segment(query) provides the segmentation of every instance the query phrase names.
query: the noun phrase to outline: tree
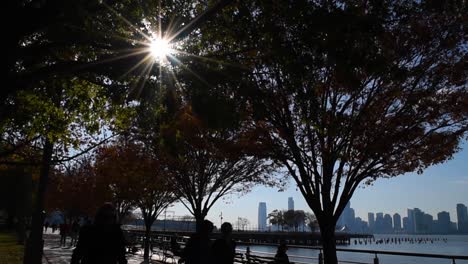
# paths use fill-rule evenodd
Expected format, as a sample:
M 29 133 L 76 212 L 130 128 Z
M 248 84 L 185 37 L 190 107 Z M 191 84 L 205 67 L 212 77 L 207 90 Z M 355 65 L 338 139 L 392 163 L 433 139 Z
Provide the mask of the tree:
M 305 213 L 303 210 L 294 210 L 294 228 L 296 232 L 300 230 L 298 229 L 302 226 L 303 230 L 304 229 L 305 219 L 306 218 Z
M 188 107 L 183 107 L 179 112 L 171 125 L 164 128 L 161 134 L 165 141 L 168 165 L 172 173 L 171 179 L 181 202 L 195 218 L 197 223 L 197 231 L 211 208 L 219 199 L 231 193 L 247 192 L 255 183 L 266 183 L 269 177 L 267 173 L 270 169 L 270 164 L 262 159 L 254 157 L 251 153 L 255 150 L 255 144 L 248 139 L 249 134 L 233 129 L 211 129 Z
M 309 227 L 311 232 L 315 232 L 315 231 L 318 227 L 318 223 L 316 218 L 315 215 L 309 212 L 306 212 L 305 215 L 305 222 L 308 227 Z
M 272 225 L 276 225 L 279 231 L 279 228 L 280 226 L 282 231 L 286 222 L 284 216 L 284 211 L 276 210 L 276 209 L 269 213 L 268 216 L 269 221 Z
M 237 222 L 238 230 L 246 231 L 245 230 L 245 229 L 250 223 L 250 222 L 247 218 L 239 217 L 238 218 Z
M 167 8 L 161 9 L 161 5 L 155 2 L 140 3 L 136 1 L 84 1 L 80 0 L 68 1 L 47 0 L 43 1 L 9 0 L 5 3 L 8 14 L 4 17 L 8 21 L 22 21 L 8 26 L 8 39 L 4 41 L 8 53 L 6 59 L 2 61 L 5 88 L 0 91 L 0 157 L 14 153 L 24 147 L 32 144 L 43 149 L 42 168 L 38 189 L 38 197 L 34 215 L 30 242 L 25 251 L 25 263 L 41 263 L 42 219 L 43 204 L 50 166 L 64 159 L 70 160 L 74 156 L 63 158 L 53 157 L 57 150 L 68 149 L 70 141 L 79 142 L 76 138 L 84 139 L 79 128 L 67 126 L 75 122 L 62 122 L 64 116 L 72 118 L 80 111 L 64 114 L 59 110 L 68 104 L 61 105 L 61 101 L 56 99 L 64 94 L 69 81 L 81 82 L 88 86 L 107 87 L 106 94 L 111 100 L 106 103 L 107 108 L 122 103 L 127 96 L 138 97 L 153 68 L 153 63 L 140 63 L 148 61 L 148 39 L 144 38 L 153 34 L 148 26 L 159 24 L 166 28 L 172 25 L 187 25 L 179 33 L 187 33 L 231 1 L 223 1 L 213 6 L 193 23 L 188 23 L 198 12 L 193 11 L 194 5 L 177 0 Z M 26 115 L 17 115 L 17 109 L 22 107 L 25 101 L 41 106 L 38 112 L 33 111 Z M 31 95 L 42 95 L 55 100 L 53 106 L 49 108 L 49 102 L 31 99 Z M 96 116 L 80 113 L 81 121 L 96 121 Z M 43 106 L 47 106 L 53 115 L 47 116 L 42 114 Z M 175 23 L 170 15 L 176 9 L 180 15 Z M 90 100 L 82 100 L 82 105 L 95 106 Z M 40 126 L 29 126 L 36 121 L 43 121 Z M 70 139 L 70 130 L 78 137 Z M 92 109 L 91 113 L 100 114 L 96 109 Z M 52 88 L 44 94 L 44 87 Z M 40 117 L 31 123 L 37 113 Z M 110 115 L 115 116 L 115 111 L 110 110 Z M 99 128 L 94 126 L 94 133 Z
M 136 190 L 140 193 L 136 196 L 135 205 L 140 209 L 145 225 L 144 259 L 149 261 L 149 249 L 151 237 L 151 227 L 160 214 L 169 206 L 177 200 L 173 187 L 170 180 L 170 172 L 162 161 L 164 160 L 147 154 L 149 153 L 142 146 L 134 145 L 129 145 L 127 150 L 128 154 L 138 156 L 139 162 L 128 169 L 133 172 L 132 176 L 136 178 L 137 182 Z
M 96 185 L 104 195 L 106 200 L 112 202 L 116 208 L 118 223 L 135 207 L 135 203 L 141 194 L 139 178 L 137 173 L 141 173 L 140 157 L 135 146 L 129 146 L 129 142 L 121 142 L 117 141 L 112 145 L 101 147 L 97 150 L 94 167 L 96 175 Z
M 372 183 L 375 179 L 392 177 L 415 171 L 421 172 L 429 166 L 446 161 L 458 150 L 459 142 L 465 137 L 468 125 L 466 67 L 467 50 L 464 42 L 463 13 L 466 9 L 462 3 L 429 1 L 269 1 L 242 2 L 217 17 L 216 26 L 201 28 L 203 48 L 212 50 L 211 57 L 239 64 L 246 68 L 244 77 L 231 90 L 239 100 L 245 99 L 246 108 L 252 108 L 257 127 L 264 129 L 264 142 L 270 146 L 270 156 L 286 168 L 317 218 L 321 233 L 326 264 L 337 264 L 335 233 L 335 226 L 338 218 L 358 186 Z
M 64 214 L 65 220 L 70 219 L 76 219 L 83 216 L 88 217 L 93 216 L 99 207 L 106 202 L 103 189 L 97 183 L 91 157 L 84 157 L 73 162 L 55 169 L 51 172 L 45 207 L 48 212 L 59 210 Z

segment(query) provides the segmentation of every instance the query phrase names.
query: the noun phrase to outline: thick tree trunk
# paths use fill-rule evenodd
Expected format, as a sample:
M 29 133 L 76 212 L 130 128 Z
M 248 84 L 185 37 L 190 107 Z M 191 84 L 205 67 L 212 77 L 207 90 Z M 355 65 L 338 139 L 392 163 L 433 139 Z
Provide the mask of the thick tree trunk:
M 149 260 L 149 256 L 150 242 L 151 236 L 150 238 L 151 230 L 151 225 L 145 225 L 146 228 L 145 233 L 144 250 L 144 260 L 147 261 Z
M 53 143 L 46 139 L 43 152 L 41 168 L 37 194 L 36 199 L 36 204 L 34 208 L 34 212 L 32 218 L 31 231 L 25 248 L 24 259 L 23 264 L 42 264 L 43 242 L 43 226 L 45 214 L 44 213 L 44 204 L 50 168 L 52 156 L 53 148 Z
M 321 225 L 320 228 L 321 233 L 323 250 L 324 258 L 324 264 L 338 264 L 338 262 L 336 252 L 336 246 L 335 229 L 335 225 L 327 224 L 329 225 Z M 332 222 L 331 220 L 329 223 Z
M 201 231 L 204 219 L 204 217 L 202 216 L 195 216 L 196 220 L 196 233 L 200 233 Z

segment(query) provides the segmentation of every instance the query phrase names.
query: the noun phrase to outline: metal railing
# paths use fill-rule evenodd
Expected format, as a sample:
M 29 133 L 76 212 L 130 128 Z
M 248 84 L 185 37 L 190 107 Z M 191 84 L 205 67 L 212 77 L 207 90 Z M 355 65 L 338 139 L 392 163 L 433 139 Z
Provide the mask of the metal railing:
M 379 264 L 380 262 L 379 255 L 383 255 L 404 256 L 412 257 L 431 258 L 452 260 L 452 264 L 456 264 L 458 260 L 468 260 L 468 256 L 457 255 L 439 254 L 414 253 L 406 252 L 387 251 L 373 250 L 355 249 L 351 249 L 337 248 L 336 251 L 341 252 L 364 253 L 373 255 L 373 263 L 347 260 L 339 260 L 339 263 L 367 264 Z M 303 264 L 314 263 L 323 264 L 323 247 L 301 246 L 295 246 L 291 245 L 290 248 L 299 248 L 317 250 L 319 251 L 317 258 L 307 256 L 289 255 L 289 257 L 296 259 L 300 259 L 300 261 L 293 261 L 298 264 Z M 249 251 L 251 256 L 272 256 L 276 254 L 270 252 L 254 251 Z M 236 250 L 241 253 L 247 254 L 247 250 Z M 273 246 L 278 246 L 275 244 L 267 244 Z M 312 262 L 309 260 L 316 260 L 316 262 Z M 266 243 L 261 245 L 267 245 Z
M 339 260 L 339 263 L 364 264 L 379 264 L 380 262 L 379 255 L 384 255 L 403 256 L 412 257 L 431 258 L 452 260 L 452 264 L 456 264 L 458 260 L 468 260 L 468 256 L 457 255 L 439 254 L 414 253 L 406 252 L 389 251 L 375 250 L 355 249 L 337 248 L 337 252 L 346 252 L 370 254 L 373 255 L 373 262 L 363 262 L 347 260 Z M 318 246 L 310 246 L 288 245 L 289 248 L 296 248 L 316 250 L 319 252 L 317 257 L 293 255 L 289 255 L 289 257 L 301 260 L 293 263 L 302 264 L 307 264 L 314 263 L 323 264 L 323 248 Z M 273 260 L 275 254 L 270 252 L 254 251 L 250 251 L 249 256 L 252 257 L 258 257 Z M 239 243 L 245 245 L 258 245 L 271 246 L 276 248 L 279 245 L 270 243 Z M 237 252 L 246 256 L 245 261 L 240 263 L 249 263 L 246 250 L 242 250 L 238 249 Z M 161 235 L 162 240 L 168 242 L 170 239 L 163 239 L 167 236 Z M 138 242 L 142 241 L 142 237 L 140 237 Z M 250 262 L 253 263 L 263 263 L 261 262 Z M 266 260 L 264 263 L 268 263 Z

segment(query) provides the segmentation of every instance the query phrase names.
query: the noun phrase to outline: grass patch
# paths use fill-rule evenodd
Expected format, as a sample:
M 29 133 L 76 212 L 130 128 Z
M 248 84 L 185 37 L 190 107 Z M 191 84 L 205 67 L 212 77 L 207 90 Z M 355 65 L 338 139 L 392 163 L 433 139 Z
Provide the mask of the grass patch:
M 18 245 L 16 241 L 16 237 L 15 233 L 10 233 L 0 232 L 0 264 L 18 264 L 22 263 L 23 259 L 23 255 L 24 247 L 23 245 Z

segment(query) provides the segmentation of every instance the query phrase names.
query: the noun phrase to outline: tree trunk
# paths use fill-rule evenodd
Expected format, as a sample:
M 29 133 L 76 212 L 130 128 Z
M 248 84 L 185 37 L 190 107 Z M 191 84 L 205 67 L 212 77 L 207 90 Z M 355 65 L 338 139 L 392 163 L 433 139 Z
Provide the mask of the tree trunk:
M 146 223 L 145 227 L 146 227 L 145 233 L 144 250 L 144 260 L 147 261 L 149 260 L 149 256 L 150 242 L 151 236 L 150 238 L 151 230 L 151 225 L 148 226 Z
M 46 139 L 43 152 L 42 160 L 42 164 L 40 172 L 40 176 L 36 200 L 36 203 L 32 217 L 31 230 L 25 249 L 24 256 L 24 264 L 42 264 L 43 242 L 43 226 L 45 214 L 44 213 L 44 204 L 50 168 L 52 156 L 53 148 L 53 143 Z
M 196 220 L 196 233 L 200 233 L 201 232 L 204 219 L 204 217 L 202 216 L 195 216 Z
M 323 250 L 324 256 L 324 264 L 338 264 L 338 262 L 336 252 L 336 246 L 335 229 L 335 225 L 331 225 L 330 224 L 326 225 L 321 225 L 320 228 L 321 233 Z M 327 221 L 328 223 L 333 222 L 330 220 L 329 222 Z

